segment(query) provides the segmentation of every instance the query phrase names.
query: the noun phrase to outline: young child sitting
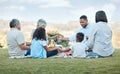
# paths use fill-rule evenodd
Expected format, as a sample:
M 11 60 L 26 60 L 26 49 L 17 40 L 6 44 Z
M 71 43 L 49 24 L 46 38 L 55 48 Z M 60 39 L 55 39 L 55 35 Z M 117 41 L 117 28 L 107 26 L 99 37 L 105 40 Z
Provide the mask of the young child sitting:
M 48 43 L 46 37 L 46 33 L 45 29 L 40 27 L 41 28 L 37 28 L 34 33 L 33 35 L 31 47 L 31 52 L 30 56 L 33 58 L 47 58 L 58 54 L 59 50 L 61 50 L 61 48 L 60 47 L 56 47 L 50 48 L 48 47 Z
M 75 43 L 71 46 L 70 47 L 65 49 L 66 50 L 62 50 L 62 52 L 66 52 L 65 53 L 71 50 L 73 52 L 71 53 L 73 58 L 82 58 L 86 57 L 86 54 L 87 46 L 81 42 L 84 40 L 84 34 L 82 33 L 77 33 L 76 38 L 76 43 Z M 69 55 L 67 54 L 66 54 L 67 56 Z

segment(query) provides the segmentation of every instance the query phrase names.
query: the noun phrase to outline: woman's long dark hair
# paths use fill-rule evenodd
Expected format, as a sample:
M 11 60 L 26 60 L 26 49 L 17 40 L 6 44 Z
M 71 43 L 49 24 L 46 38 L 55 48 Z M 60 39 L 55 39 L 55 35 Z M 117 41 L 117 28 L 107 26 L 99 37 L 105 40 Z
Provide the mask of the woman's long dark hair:
M 107 17 L 104 11 L 101 10 L 101 11 L 96 12 L 96 14 L 95 19 L 96 23 L 102 21 L 102 22 L 106 22 L 107 23 L 108 22 Z
M 46 40 L 46 33 L 45 29 L 40 27 L 41 28 L 37 28 L 34 33 L 33 36 L 33 38 L 31 39 L 42 40 Z

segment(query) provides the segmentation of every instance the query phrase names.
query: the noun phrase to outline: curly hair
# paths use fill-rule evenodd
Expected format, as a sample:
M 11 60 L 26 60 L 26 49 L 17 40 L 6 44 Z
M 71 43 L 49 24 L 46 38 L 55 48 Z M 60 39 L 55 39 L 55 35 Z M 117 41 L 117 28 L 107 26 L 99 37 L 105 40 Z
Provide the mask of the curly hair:
M 33 38 L 31 39 L 42 40 L 46 40 L 46 30 L 45 29 L 40 27 L 41 28 L 37 28 L 34 33 L 33 36 Z

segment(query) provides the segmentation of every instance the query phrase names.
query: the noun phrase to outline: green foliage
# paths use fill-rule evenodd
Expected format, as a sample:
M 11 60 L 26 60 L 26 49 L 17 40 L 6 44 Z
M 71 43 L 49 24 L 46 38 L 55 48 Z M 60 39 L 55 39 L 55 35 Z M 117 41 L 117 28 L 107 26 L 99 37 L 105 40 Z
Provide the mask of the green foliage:
M 48 36 L 51 37 L 58 35 L 63 37 L 65 37 L 56 30 L 51 30 L 47 32 Z M 59 40 L 55 39 L 57 40 L 53 40 L 57 43 L 55 44 L 62 45 L 64 47 L 66 47 L 70 44 L 66 41 L 63 41 Z

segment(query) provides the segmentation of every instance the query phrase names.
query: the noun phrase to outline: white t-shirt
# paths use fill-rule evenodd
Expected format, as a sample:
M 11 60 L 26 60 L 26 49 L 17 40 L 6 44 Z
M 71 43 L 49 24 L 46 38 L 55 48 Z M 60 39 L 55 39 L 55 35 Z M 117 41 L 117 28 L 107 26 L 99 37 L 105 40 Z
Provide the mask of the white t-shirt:
M 87 50 L 87 46 L 84 44 L 80 42 L 78 42 L 74 43 L 71 47 L 70 45 L 70 49 L 72 50 L 72 56 L 75 58 L 82 58 L 86 57 L 86 53 L 85 50 Z
M 22 49 L 18 46 L 20 45 L 24 43 L 25 43 L 25 39 L 22 32 L 14 28 L 13 28 L 8 32 L 7 37 L 7 41 L 8 49 L 10 57 L 17 56 L 24 56 L 24 55 L 26 51 L 27 50 L 20 50 Z

